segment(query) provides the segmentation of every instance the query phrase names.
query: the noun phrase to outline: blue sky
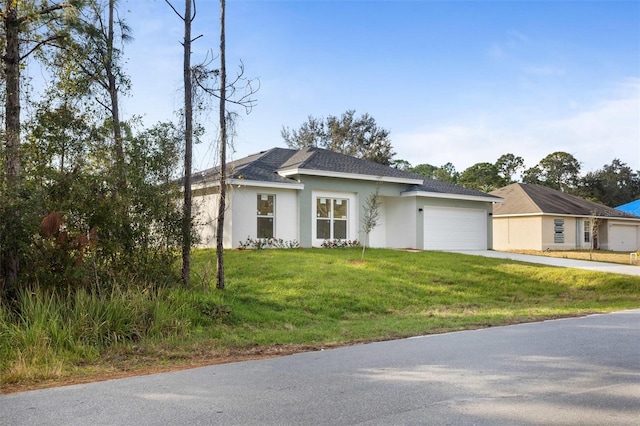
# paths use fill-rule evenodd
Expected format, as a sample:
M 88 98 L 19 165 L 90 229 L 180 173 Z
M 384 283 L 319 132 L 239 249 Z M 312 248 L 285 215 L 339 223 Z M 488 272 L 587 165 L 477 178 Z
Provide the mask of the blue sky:
M 640 170 L 640 1 L 319 1 L 227 0 L 227 68 L 233 73 L 242 59 L 247 75 L 261 80 L 255 109 L 238 121 L 234 159 L 276 146 L 285 146 L 279 133 L 283 126 L 297 128 L 310 116 L 340 115 L 349 108 L 373 116 L 379 125 L 390 130 L 396 157 L 414 165 L 427 163 L 439 166 L 451 161 L 459 172 L 477 162 L 494 162 L 505 152 L 522 156 L 529 168 L 554 151 L 567 151 L 581 161 L 583 172 L 595 170 L 617 158 Z M 133 89 L 123 108 L 124 115 L 143 114 L 147 123 L 172 118 L 181 105 L 182 23 L 162 0 L 128 0 L 122 4 L 128 24 L 133 28 L 134 41 L 124 48 Z M 218 49 L 218 0 L 198 0 L 194 35 L 204 35 L 194 43 L 193 63 L 203 60 L 209 51 Z M 206 141 L 195 149 L 194 168 L 200 169 L 212 166 L 217 112 L 205 119 L 210 132 Z M 183 0 L 173 0 L 177 8 L 183 9 Z

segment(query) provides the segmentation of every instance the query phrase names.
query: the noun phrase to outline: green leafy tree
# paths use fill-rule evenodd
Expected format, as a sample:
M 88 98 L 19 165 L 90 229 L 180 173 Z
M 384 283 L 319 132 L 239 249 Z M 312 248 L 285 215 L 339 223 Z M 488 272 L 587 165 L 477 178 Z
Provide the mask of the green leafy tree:
M 309 116 L 308 121 L 302 124 L 298 130 L 283 127 L 281 135 L 289 148 L 298 149 L 311 146 L 322 148 L 386 165 L 391 165 L 394 154 L 389 135 L 389 131 L 378 126 L 374 118 L 366 113 L 359 117 L 355 117 L 355 110 L 348 110 L 340 117 L 330 116 L 325 120 Z
M 435 179 L 436 173 L 438 171 L 439 167 L 428 164 L 420 164 L 416 166 L 408 168 L 408 171 L 424 176 L 430 179 Z
M 444 182 L 452 184 L 457 184 L 460 174 L 456 170 L 454 165 L 450 161 L 437 169 L 434 173 L 434 179 Z
M 523 183 L 530 184 L 542 184 L 542 171 L 539 165 L 537 165 L 525 170 L 523 173 L 522 179 Z
M 640 177 L 638 173 L 633 171 L 627 164 L 618 159 L 614 159 L 610 164 L 606 164 L 600 169 L 593 172 L 588 172 L 585 176 L 581 178 L 579 186 L 575 192 L 576 195 L 613 207 L 628 203 L 640 197 Z
M 570 154 L 563 152 L 555 152 L 542 159 L 540 163 L 541 170 L 543 171 L 543 180 L 546 185 L 563 191 L 567 191 L 576 186 L 579 180 L 580 164 L 578 160 Z
M 81 2 L 77 1 L 54 2 L 30 0 L 4 0 L 0 5 L 0 61 L 2 70 L 0 74 L 4 88 L 5 107 L 2 116 L 4 120 L 4 158 L 0 184 L 0 203 L 2 207 L 0 221 L 0 295 L 14 292 L 17 284 L 20 267 L 20 250 L 26 244 L 25 236 L 28 232 L 25 228 L 23 218 L 28 216 L 24 204 L 26 194 L 23 190 L 21 159 L 21 102 L 22 72 L 26 59 L 47 46 L 60 46 L 64 44 L 69 24 Z
M 571 192 L 577 185 L 580 179 L 580 162 L 570 154 L 565 152 L 555 152 L 548 155 L 539 162 L 538 165 L 526 170 L 523 175 L 523 182 L 544 185 L 565 192 Z
M 513 154 L 509 153 L 503 155 L 499 157 L 495 164 L 498 174 L 502 179 L 501 185 L 505 186 L 515 182 L 514 177 L 519 171 L 524 169 L 524 160 L 522 157 L 516 156 Z
M 459 177 L 457 183 L 465 187 L 485 192 L 490 192 L 502 186 L 503 179 L 499 174 L 498 167 L 491 163 L 483 162 L 481 163 L 477 163 L 464 170 Z
M 402 159 L 396 159 L 391 162 L 390 166 L 399 170 L 406 171 L 410 171 L 412 168 L 411 164 L 407 161 Z

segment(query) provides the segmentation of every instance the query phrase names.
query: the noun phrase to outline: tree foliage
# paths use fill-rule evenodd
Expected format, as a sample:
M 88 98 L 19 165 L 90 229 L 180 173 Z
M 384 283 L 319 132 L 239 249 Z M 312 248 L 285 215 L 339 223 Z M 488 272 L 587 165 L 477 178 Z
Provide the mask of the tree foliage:
M 640 197 L 640 176 L 638 171 L 633 171 L 627 164 L 616 158 L 609 164 L 605 164 L 601 169 L 588 173 L 580 179 L 579 187 L 576 189 L 575 194 L 611 207 L 619 206 L 630 202 Z
M 103 294 L 108 287 L 127 284 L 155 286 L 176 281 L 175 254 L 180 235 L 179 189 L 176 185 L 182 138 L 173 123 L 161 123 L 142 130 L 136 121 L 119 121 L 118 98 L 129 89 L 128 77 L 120 67 L 121 47 L 128 38 L 128 29 L 119 17 L 115 0 L 87 0 L 60 3 L 29 1 L 5 2 L 2 11 L 2 81 L 8 101 L 2 118 L 8 135 L 2 148 L 3 160 L 0 181 L 0 240 L 1 300 L 6 301 L 18 294 L 20 286 L 36 285 L 71 290 L 81 287 Z M 32 53 L 45 65 L 50 77 L 40 102 L 32 103 L 25 123 L 20 120 L 21 62 Z M 40 222 L 45 218 L 58 218 L 54 228 L 44 233 Z
M 502 180 L 501 185 L 507 185 L 515 182 L 514 177 L 520 170 L 524 169 L 524 159 L 511 153 L 503 155 L 499 157 L 495 164 L 496 169 L 498 174 Z
M 58 2 L 27 0 L 20 1 L 6 0 L 0 6 L 0 57 L 2 82 L 4 87 L 5 108 L 2 117 L 4 121 L 3 168 L 0 178 L 0 203 L 2 207 L 0 220 L 0 295 L 15 293 L 18 282 L 21 262 L 25 249 L 24 238 L 28 231 L 28 223 L 26 219 L 30 213 L 24 209 L 30 202 L 29 195 L 23 188 L 21 145 L 21 98 L 23 78 L 22 73 L 25 60 L 46 46 L 58 46 L 63 42 L 76 8 L 82 4 L 78 1 Z
M 389 135 L 389 131 L 378 126 L 374 118 L 365 113 L 359 117 L 355 117 L 355 110 L 348 110 L 339 117 L 329 115 L 326 120 L 309 116 L 308 121 L 302 124 L 298 130 L 283 127 L 281 135 L 289 148 L 298 149 L 312 146 L 322 148 L 386 165 L 391 165 L 394 154 Z
M 577 187 L 580 179 L 580 162 L 571 154 L 564 152 L 555 152 L 545 157 L 535 166 L 525 171 L 523 178 L 523 183 L 531 183 L 538 184 L 566 192 L 570 192 Z
M 489 192 L 503 186 L 504 180 L 499 174 L 498 167 L 494 164 L 486 162 L 477 163 L 464 170 L 460 175 L 458 179 L 458 184 L 473 189 L 485 192 Z
M 428 164 L 420 164 L 414 167 L 408 167 L 406 170 L 419 174 L 428 178 L 452 184 L 456 184 L 460 175 L 456 170 L 454 165 L 450 162 L 449 162 L 439 167 Z

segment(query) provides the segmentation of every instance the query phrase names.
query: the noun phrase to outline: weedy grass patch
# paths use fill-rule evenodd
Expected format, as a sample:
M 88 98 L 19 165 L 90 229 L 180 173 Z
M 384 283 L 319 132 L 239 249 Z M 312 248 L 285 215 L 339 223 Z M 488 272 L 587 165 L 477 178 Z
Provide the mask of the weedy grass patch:
M 449 253 L 370 249 L 364 262 L 359 248 L 331 249 L 231 250 L 225 252 L 226 290 L 215 290 L 215 252 L 211 250 L 194 251 L 192 288 L 160 288 L 153 291 L 137 289 L 133 282 L 128 290 L 117 290 L 102 299 L 83 291 L 65 297 L 43 291 L 25 292 L 19 312 L 0 309 L 0 371 L 3 386 L 31 385 L 46 382 L 50 384 L 71 377 L 111 375 L 118 371 L 130 374 L 140 371 L 195 365 L 355 343 L 572 316 L 640 307 L 640 278 L 636 277 L 560 268 Z

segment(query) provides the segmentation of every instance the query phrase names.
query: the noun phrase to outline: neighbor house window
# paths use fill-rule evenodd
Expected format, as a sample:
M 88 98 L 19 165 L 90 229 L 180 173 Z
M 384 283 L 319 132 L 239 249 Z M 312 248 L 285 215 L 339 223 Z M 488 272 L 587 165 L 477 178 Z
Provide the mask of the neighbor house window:
M 591 241 L 591 223 L 589 220 L 585 220 L 584 223 L 584 242 L 586 243 L 590 243 Z
M 274 234 L 274 213 L 275 195 L 267 194 L 257 194 L 257 238 L 273 238 Z
M 564 219 L 554 219 L 554 243 L 564 243 Z
M 332 198 L 326 198 L 320 197 L 316 199 L 316 214 L 317 218 L 316 229 L 316 238 L 325 240 L 342 239 L 347 239 L 348 199 Z

